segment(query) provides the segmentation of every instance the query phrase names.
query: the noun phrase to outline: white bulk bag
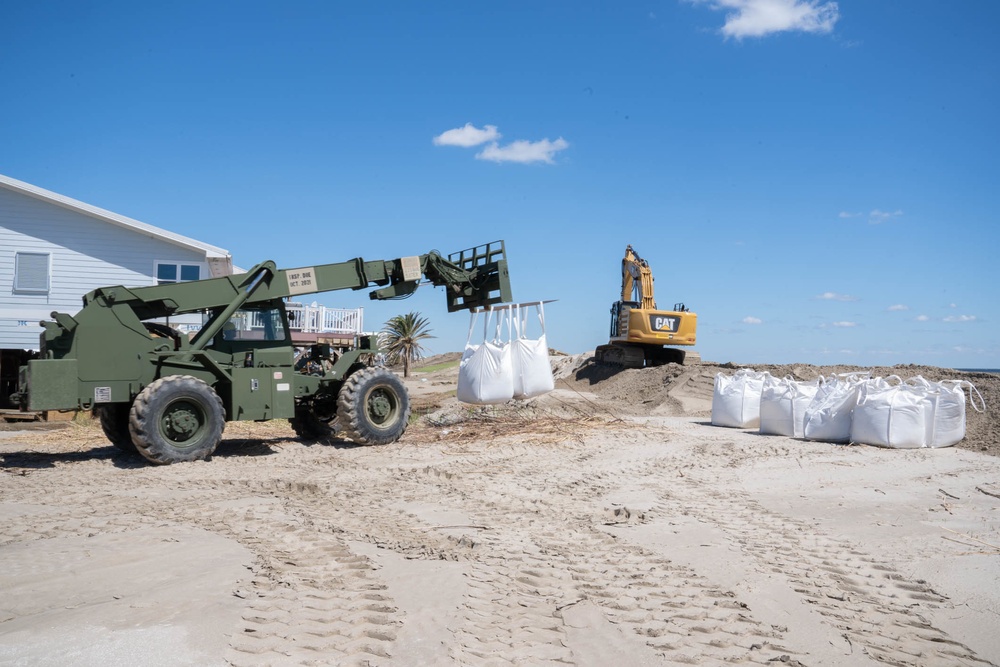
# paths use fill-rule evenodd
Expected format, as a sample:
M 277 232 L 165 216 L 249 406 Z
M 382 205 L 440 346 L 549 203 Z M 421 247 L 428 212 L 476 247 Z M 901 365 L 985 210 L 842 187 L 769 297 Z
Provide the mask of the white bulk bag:
M 823 381 L 822 377 L 809 382 L 796 381 L 789 376 L 782 379 L 771 377 L 765 379 L 761 395 L 759 433 L 770 434 L 799 438 L 804 438 L 805 412 L 815 397 Z
M 968 386 L 970 390 L 970 402 L 976 410 L 980 410 L 972 394 L 973 390 L 982 399 L 975 387 L 966 381 L 929 382 L 919 375 L 897 386 L 866 386 L 861 389 L 852 427 L 851 438 L 853 442 L 893 448 L 945 447 L 954 445 L 965 437 L 965 398 L 963 387 Z
M 901 383 L 894 385 L 888 382 L 869 381 L 859 387 L 857 402 L 853 414 L 849 440 L 854 443 L 897 448 L 912 448 L 923 447 L 927 434 L 927 425 L 932 406 L 926 395 L 926 387 Z
M 740 369 L 730 377 L 722 373 L 717 374 L 715 379 L 712 406 L 712 425 L 742 428 L 759 427 L 761 394 L 765 378 L 771 375 L 766 372 L 758 372 L 751 369 Z
M 528 311 L 517 305 L 513 306 L 515 335 L 511 340 L 511 358 L 513 366 L 513 398 L 531 398 L 554 390 L 554 381 L 550 362 L 545 327 L 543 305 L 539 303 L 534 305 L 541 329 L 541 333 L 538 339 L 527 338 L 527 319 Z
M 937 383 L 932 394 L 933 409 L 928 424 L 928 433 L 926 441 L 928 447 L 946 447 L 956 444 L 965 437 L 966 420 L 965 407 L 966 402 L 963 388 L 969 388 L 969 403 L 977 412 L 985 411 L 985 404 L 980 393 L 970 382 L 961 380 L 946 380 Z M 978 396 L 980 405 L 975 404 Z
M 484 320 L 483 341 L 477 345 L 472 343 L 477 313 L 473 312 L 470 319 L 469 335 L 460 365 L 457 386 L 457 397 L 459 401 L 477 405 L 503 403 L 513 398 L 514 386 L 514 376 L 511 358 L 511 346 L 509 341 L 505 342 L 501 339 L 501 326 L 504 320 L 503 311 L 497 311 L 493 339 L 488 339 L 488 332 L 492 311 L 487 310 Z
M 853 408 L 856 404 L 859 387 L 865 381 L 857 374 L 845 374 L 838 376 L 833 376 L 822 384 L 813 400 L 805 411 L 803 435 L 805 439 L 831 442 L 846 443 L 850 441 Z

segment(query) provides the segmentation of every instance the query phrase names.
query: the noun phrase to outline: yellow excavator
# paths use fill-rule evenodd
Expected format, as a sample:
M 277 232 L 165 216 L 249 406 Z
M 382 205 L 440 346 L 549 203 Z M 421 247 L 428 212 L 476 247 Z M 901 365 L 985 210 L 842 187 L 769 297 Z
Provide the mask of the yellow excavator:
M 613 303 L 611 309 L 611 336 L 609 344 L 596 347 L 595 356 L 598 363 L 629 368 L 664 365 L 668 363 L 691 364 L 700 362 L 700 355 L 693 351 L 686 351 L 673 346 L 694 346 L 696 341 L 697 315 L 687 309 L 683 303 L 677 303 L 671 311 L 657 310 L 654 294 L 654 279 L 647 261 L 641 258 L 629 244 L 622 262 L 621 299 Z

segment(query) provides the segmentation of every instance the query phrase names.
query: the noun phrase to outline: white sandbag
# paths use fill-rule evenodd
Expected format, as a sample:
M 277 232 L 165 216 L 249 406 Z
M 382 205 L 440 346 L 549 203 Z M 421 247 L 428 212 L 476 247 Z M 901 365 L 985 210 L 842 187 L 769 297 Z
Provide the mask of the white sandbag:
M 511 340 L 511 355 L 514 383 L 513 398 L 531 398 L 554 390 L 554 383 L 545 331 L 544 313 L 542 303 L 534 305 L 541 329 L 539 338 L 528 338 L 527 333 L 528 325 L 527 318 L 528 312 L 527 307 L 514 306 L 514 317 L 515 335 Z
M 785 378 L 767 377 L 764 382 L 761 395 L 759 433 L 770 434 L 799 438 L 804 438 L 805 413 L 818 391 L 823 381 L 822 377 L 809 382 L 796 381 L 789 376 Z
M 720 372 L 715 377 L 712 407 L 712 425 L 740 428 L 755 428 L 759 426 L 761 394 L 765 378 L 771 375 L 766 372 L 758 372 L 751 369 L 740 369 L 730 377 Z
M 933 418 L 930 413 L 933 409 L 925 388 L 902 383 L 894 385 L 888 382 L 869 381 L 859 386 L 857 402 L 853 414 L 849 440 L 854 443 L 896 448 L 922 448 L 927 438 L 928 420 Z
M 830 442 L 845 443 L 850 441 L 853 410 L 856 404 L 859 387 L 864 381 L 863 377 L 855 373 L 829 377 L 821 386 L 805 412 L 803 435 L 806 439 Z
M 933 408 L 927 424 L 928 430 L 926 442 L 928 447 L 947 447 L 958 443 L 966 436 L 966 402 L 963 387 L 969 389 L 969 404 L 977 411 L 982 412 L 985 408 L 982 396 L 974 386 L 967 381 L 946 380 L 938 383 L 932 399 Z M 978 396 L 981 407 L 976 405 L 975 396 Z
M 918 375 L 897 386 L 888 387 L 866 386 L 861 389 L 852 427 L 851 438 L 853 442 L 893 448 L 945 447 L 954 445 L 965 437 L 965 412 L 966 401 L 963 387 L 969 387 L 970 401 L 975 410 L 981 410 L 972 394 L 974 390 L 982 404 L 982 397 L 970 382 L 951 380 L 931 383 Z
M 486 311 L 482 343 L 472 343 L 477 313 L 473 311 L 470 321 L 469 337 L 460 363 L 456 395 L 459 401 L 478 405 L 503 403 L 513 398 L 514 386 L 514 377 L 510 342 L 501 340 L 501 327 L 503 320 L 503 311 L 497 311 L 495 325 L 492 339 L 487 338 L 492 311 Z

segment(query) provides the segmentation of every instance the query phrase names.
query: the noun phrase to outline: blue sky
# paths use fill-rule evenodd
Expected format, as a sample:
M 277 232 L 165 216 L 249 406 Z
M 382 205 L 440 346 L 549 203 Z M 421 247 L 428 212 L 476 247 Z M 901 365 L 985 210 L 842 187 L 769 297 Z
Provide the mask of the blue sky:
M 1000 367 L 999 233 L 995 224 L 1000 198 L 1000 40 L 995 39 L 1000 3 L 917 0 L 663 0 L 659 2 L 281 2 L 7 2 L 0 20 L 0 173 L 228 249 L 242 267 L 270 258 L 285 267 L 456 250 L 501 238 L 506 241 L 516 300 L 559 299 L 547 308 L 549 345 L 578 353 L 607 341 L 611 302 L 618 297 L 623 249 L 630 243 L 652 265 L 660 308 L 683 302 L 699 315 L 699 352 L 713 361 L 885 364 L 915 363 L 963 367 Z M 361 292 L 333 292 L 318 298 L 327 305 L 366 308 L 366 324 L 374 329 L 394 314 L 416 309 L 432 319 L 432 353 L 462 349 L 468 317 L 445 312 L 443 291 L 425 286 L 407 302 L 373 303 Z

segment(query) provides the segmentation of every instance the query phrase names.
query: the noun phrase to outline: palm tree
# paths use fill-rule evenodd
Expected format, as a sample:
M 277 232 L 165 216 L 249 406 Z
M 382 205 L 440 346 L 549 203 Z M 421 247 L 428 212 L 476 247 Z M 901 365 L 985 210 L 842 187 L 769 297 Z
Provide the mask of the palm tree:
M 410 362 L 418 360 L 423 357 L 424 351 L 419 341 L 434 338 L 427 327 L 429 323 L 426 318 L 415 312 L 411 312 L 404 315 L 399 315 L 392 318 L 385 324 L 382 333 L 384 347 L 388 355 L 389 364 L 394 365 L 402 362 L 404 370 L 404 377 L 409 377 Z

